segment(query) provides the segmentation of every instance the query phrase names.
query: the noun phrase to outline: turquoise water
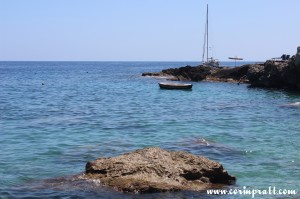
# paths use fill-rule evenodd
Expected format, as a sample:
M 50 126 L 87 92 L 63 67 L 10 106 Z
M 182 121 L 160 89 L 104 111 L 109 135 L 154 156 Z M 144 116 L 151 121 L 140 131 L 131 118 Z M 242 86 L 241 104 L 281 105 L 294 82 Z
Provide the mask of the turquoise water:
M 183 192 L 136 195 L 118 193 L 108 188 L 100 188 L 80 182 L 73 182 L 71 176 L 83 172 L 87 161 L 104 156 L 115 156 L 132 150 L 150 146 L 159 146 L 166 149 L 183 150 L 221 162 L 228 171 L 238 179 L 236 185 L 228 188 L 240 188 L 244 186 L 256 189 L 263 189 L 273 186 L 277 188 L 296 189 L 299 193 L 300 177 L 300 121 L 300 107 L 286 107 L 281 105 L 300 101 L 300 93 L 281 90 L 259 89 L 231 83 L 221 83 L 201 82 L 193 83 L 193 91 L 167 90 L 160 90 L 157 83 L 162 80 L 140 76 L 144 72 L 153 72 L 172 67 L 197 64 L 185 62 L 0 62 L 0 163 L 0 198 L 28 198 L 32 197 L 43 198 L 232 198 L 218 195 L 209 196 L 205 193 Z M 275 198 L 269 196 L 256 198 Z M 252 198 L 243 196 L 239 198 Z

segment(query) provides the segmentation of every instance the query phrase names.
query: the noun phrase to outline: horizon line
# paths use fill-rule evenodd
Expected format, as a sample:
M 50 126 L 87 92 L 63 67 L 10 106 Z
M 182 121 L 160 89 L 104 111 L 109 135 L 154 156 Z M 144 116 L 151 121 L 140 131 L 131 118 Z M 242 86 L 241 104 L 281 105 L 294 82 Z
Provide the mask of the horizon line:
M 146 60 L 124 60 L 104 60 L 106 61 L 102 60 L 0 60 L 0 62 L 197 62 L 201 63 L 204 61 L 198 61 L 178 60 L 174 60 L 162 61 L 156 60 L 152 61 Z M 256 61 L 242 60 L 237 62 L 264 62 L 267 60 L 263 61 Z M 235 61 L 231 61 L 227 60 L 229 61 L 219 61 L 222 62 L 233 62 Z

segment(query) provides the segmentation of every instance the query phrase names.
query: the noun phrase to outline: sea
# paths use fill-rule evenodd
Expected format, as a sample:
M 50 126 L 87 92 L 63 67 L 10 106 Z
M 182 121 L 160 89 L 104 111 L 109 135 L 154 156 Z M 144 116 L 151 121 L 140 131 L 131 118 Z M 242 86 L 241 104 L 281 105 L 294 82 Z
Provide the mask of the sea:
M 300 92 L 274 89 L 253 88 L 246 84 L 218 82 L 193 82 L 192 91 L 159 89 L 158 83 L 164 79 L 141 76 L 143 72 L 158 72 L 163 69 L 200 64 L 196 62 L 42 62 L 25 62 L 1 61 L 0 66 L 0 199 L 19 198 L 135 198 L 183 198 L 253 198 L 248 194 L 221 195 L 209 195 L 206 191 L 200 192 L 185 191 L 142 194 L 118 192 L 108 187 L 101 186 L 101 182 L 88 182 L 77 180 L 74 176 L 84 173 L 87 162 L 100 157 L 112 157 L 141 148 L 155 146 L 174 151 L 185 151 L 220 162 L 229 173 L 237 177 L 236 185 L 224 186 L 224 190 L 266 190 L 270 188 L 278 190 L 296 190 L 298 194 L 254 195 L 255 198 L 300 198 L 300 107 L 294 104 L 300 101 Z M 226 62 L 225 65 L 234 66 L 235 62 Z

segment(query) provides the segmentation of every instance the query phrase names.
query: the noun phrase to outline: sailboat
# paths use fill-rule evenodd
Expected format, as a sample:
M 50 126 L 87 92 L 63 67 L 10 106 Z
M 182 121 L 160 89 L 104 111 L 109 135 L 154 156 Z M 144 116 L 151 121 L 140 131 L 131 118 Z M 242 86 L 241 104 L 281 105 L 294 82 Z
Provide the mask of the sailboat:
M 212 57 L 209 58 L 208 53 L 208 47 L 209 49 L 208 42 L 208 35 L 209 37 L 208 30 L 208 3 L 207 5 L 206 21 L 205 28 L 204 43 L 203 48 L 203 52 L 202 59 L 203 65 L 208 66 L 215 67 L 219 67 L 219 61 L 216 59 L 215 59 Z M 206 61 L 204 60 L 205 56 L 205 50 L 206 52 Z

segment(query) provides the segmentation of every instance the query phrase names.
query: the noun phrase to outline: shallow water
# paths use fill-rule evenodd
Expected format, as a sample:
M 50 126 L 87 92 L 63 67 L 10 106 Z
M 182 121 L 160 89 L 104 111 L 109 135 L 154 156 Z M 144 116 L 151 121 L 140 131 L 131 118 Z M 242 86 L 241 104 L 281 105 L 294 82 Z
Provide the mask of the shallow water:
M 228 188 L 240 188 L 244 186 L 255 189 L 264 189 L 274 185 L 278 188 L 299 189 L 300 181 L 300 122 L 300 106 L 284 106 L 287 104 L 300 102 L 300 94 L 281 90 L 250 88 L 245 85 L 239 85 L 231 83 L 219 83 L 203 82 L 193 83 L 193 91 L 167 90 L 160 90 L 157 83 L 162 80 L 141 76 L 141 72 L 158 71 L 166 68 L 183 66 L 187 64 L 193 65 L 197 63 L 179 62 L 0 62 L 0 142 L 1 146 L 0 161 L 0 197 L 5 198 L 23 198 L 27 197 L 56 198 L 231 198 L 218 195 L 210 196 L 205 193 L 185 192 L 149 194 L 138 195 L 117 193 L 109 188 L 100 187 L 94 183 L 89 184 L 79 181 L 73 181 L 71 176 L 83 172 L 87 161 L 103 156 L 114 156 L 136 149 L 149 146 L 159 146 L 166 149 L 183 150 L 221 162 L 228 171 L 238 179 L 237 184 Z M 262 198 L 274 198 L 274 196 L 265 196 Z

